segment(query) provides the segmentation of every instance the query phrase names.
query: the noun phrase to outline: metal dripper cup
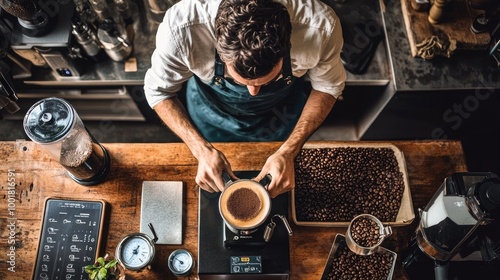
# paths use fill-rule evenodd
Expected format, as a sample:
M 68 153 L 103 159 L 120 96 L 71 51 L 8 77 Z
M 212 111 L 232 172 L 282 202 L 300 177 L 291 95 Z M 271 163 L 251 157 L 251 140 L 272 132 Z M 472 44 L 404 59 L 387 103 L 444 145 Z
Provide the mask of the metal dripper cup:
M 380 220 L 371 214 L 361 214 L 352 219 L 348 227 L 345 239 L 347 245 L 351 251 L 359 255 L 369 255 L 377 251 L 384 239 L 392 234 L 392 228 L 389 226 L 384 226 Z

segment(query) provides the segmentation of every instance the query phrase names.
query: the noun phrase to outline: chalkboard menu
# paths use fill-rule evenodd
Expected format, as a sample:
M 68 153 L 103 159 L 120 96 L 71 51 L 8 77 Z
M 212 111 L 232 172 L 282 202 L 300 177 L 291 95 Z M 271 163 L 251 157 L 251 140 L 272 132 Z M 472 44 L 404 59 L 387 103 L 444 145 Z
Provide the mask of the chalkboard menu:
M 72 200 L 54 198 L 50 198 L 45 201 L 44 212 L 35 268 L 34 267 L 33 280 L 40 280 L 75 279 L 88 279 L 88 275 L 83 271 L 86 265 L 94 263 L 99 252 L 99 248 L 106 203 L 103 201 L 94 201 Z

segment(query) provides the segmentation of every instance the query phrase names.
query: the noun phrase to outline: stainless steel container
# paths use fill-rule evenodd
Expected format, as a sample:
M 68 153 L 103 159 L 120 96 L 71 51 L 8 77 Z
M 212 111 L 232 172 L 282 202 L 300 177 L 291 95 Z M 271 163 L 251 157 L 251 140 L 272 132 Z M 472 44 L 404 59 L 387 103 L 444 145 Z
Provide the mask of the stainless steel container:
M 112 60 L 117 62 L 124 61 L 130 56 L 133 50 L 132 43 L 129 41 L 123 22 L 117 23 L 107 19 L 102 22 L 99 27 L 97 33 L 98 38 L 103 47 L 105 52 Z
M 342 255 L 342 251 L 348 250 L 347 245 L 346 237 L 341 234 L 336 234 L 335 238 L 333 243 L 327 260 L 324 267 L 323 273 L 320 279 L 322 280 L 337 279 L 371 279 L 369 278 L 360 278 L 359 276 L 364 274 L 362 270 L 354 270 L 353 273 L 345 273 L 348 275 L 342 275 L 346 278 L 342 278 L 342 276 L 336 278 L 331 276 L 332 273 L 337 272 L 341 274 L 344 274 L 343 268 L 337 265 L 340 260 L 343 259 Z M 377 254 L 382 254 L 391 256 L 390 268 L 386 270 L 387 277 L 383 279 L 392 280 L 394 271 L 396 265 L 397 255 L 396 253 L 392 251 L 382 247 L 378 247 Z M 350 254 L 351 257 L 355 256 L 357 260 L 363 260 L 371 257 L 374 255 L 364 256 L 365 255 Z M 382 267 L 375 267 L 374 269 L 380 270 Z M 355 275 L 352 274 L 359 274 Z M 383 278 L 376 278 L 381 279 Z
M 352 220 L 348 227 L 346 237 L 346 243 L 350 250 L 355 253 L 359 255 L 369 255 L 377 251 L 384 240 L 384 239 L 392 234 L 392 228 L 389 226 L 384 226 L 380 220 L 374 216 L 370 214 L 361 214 L 352 219 Z M 354 240 L 352 232 L 353 228 L 353 223 L 358 220 L 363 218 L 375 222 L 376 226 L 370 231 L 377 231 L 378 238 L 378 242 L 372 246 L 364 246 L 358 243 Z

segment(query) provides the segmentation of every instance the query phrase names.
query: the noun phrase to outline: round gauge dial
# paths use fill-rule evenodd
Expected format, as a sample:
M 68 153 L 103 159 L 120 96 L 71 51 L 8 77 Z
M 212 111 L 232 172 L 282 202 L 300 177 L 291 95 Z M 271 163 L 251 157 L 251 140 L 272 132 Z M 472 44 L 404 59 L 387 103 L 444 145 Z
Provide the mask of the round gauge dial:
M 169 268 L 172 272 L 173 273 L 178 276 L 185 276 L 190 274 L 192 269 L 194 265 L 194 261 L 193 257 L 190 252 L 184 249 L 178 249 L 171 253 L 168 260 L 168 264 Z
M 143 269 L 149 265 L 152 261 L 154 257 L 155 253 L 155 249 L 154 244 L 150 238 L 144 234 L 140 233 L 136 233 L 126 236 L 118 245 L 116 254 L 121 264 L 126 268 L 130 270 L 139 270 Z

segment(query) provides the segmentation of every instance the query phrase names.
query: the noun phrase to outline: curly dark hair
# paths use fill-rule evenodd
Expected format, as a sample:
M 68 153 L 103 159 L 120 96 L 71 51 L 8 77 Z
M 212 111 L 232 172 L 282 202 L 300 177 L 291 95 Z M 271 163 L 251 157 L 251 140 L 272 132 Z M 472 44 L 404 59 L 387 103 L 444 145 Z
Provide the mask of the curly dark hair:
M 286 55 L 290 48 L 291 26 L 290 17 L 286 8 L 282 4 L 274 2 L 271 0 L 222 0 L 218 10 L 215 24 L 216 48 L 220 56 L 223 61 L 232 65 L 237 73 L 242 77 L 248 79 L 255 79 L 269 74 L 278 62 Z

